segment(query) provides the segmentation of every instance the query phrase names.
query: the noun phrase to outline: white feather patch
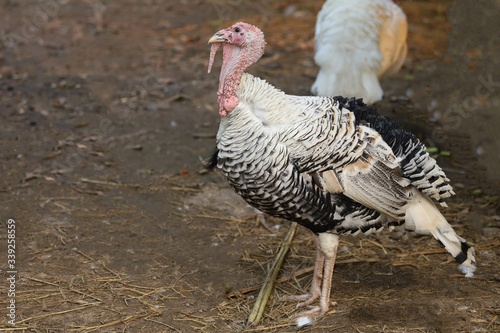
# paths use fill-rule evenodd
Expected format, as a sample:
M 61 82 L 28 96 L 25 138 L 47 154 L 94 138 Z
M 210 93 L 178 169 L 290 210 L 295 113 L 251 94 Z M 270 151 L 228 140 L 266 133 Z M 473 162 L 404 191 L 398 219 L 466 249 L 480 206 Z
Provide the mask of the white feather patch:
M 458 266 L 459 271 L 463 274 L 464 274 L 466 278 L 473 278 L 474 276 L 473 272 L 476 270 L 476 266 L 472 265 L 472 267 L 468 267 L 462 264 Z
M 344 189 L 340 183 L 334 172 L 335 171 L 327 171 L 322 174 L 323 181 L 324 180 L 325 181 L 325 185 L 324 187 L 328 192 L 333 193 L 341 193 L 345 190 Z
M 330 256 L 334 254 L 335 253 L 339 243 L 339 236 L 335 234 L 327 233 L 320 233 L 318 236 L 319 238 L 321 250 L 325 255 Z
M 296 323 L 296 328 L 299 329 L 305 328 L 308 327 L 312 327 L 314 326 L 314 322 L 313 321 L 310 317 L 304 316 L 297 318 Z

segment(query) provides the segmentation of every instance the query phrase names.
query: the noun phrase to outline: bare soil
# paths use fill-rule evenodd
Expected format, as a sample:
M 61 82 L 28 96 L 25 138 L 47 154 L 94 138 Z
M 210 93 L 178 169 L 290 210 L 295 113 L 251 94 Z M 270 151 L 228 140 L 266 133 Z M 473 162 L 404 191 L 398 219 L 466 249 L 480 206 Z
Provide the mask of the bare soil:
M 202 162 L 213 151 L 219 118 L 216 107 L 219 59 L 212 74 L 206 75 L 209 51 L 207 41 L 214 32 L 240 20 L 258 25 L 267 34 L 267 54 L 249 70 L 290 94 L 307 95 L 317 72 L 313 59 L 315 19 L 323 0 L 245 1 L 76 0 L 28 1 L 7 0 L 2 3 L 0 26 L 0 119 L 1 197 L 0 218 L 0 331 L 11 332 L 292 332 L 295 304 L 277 300 L 282 295 L 303 293 L 309 286 L 314 255 L 310 231 L 299 228 L 260 327 L 246 328 L 245 321 L 289 223 L 266 216 L 267 230 L 253 210 L 234 194 L 219 172 L 204 173 Z M 395 118 L 437 150 L 434 154 L 451 179 L 457 193 L 443 212 L 459 233 L 476 247 L 478 268 L 474 279 L 464 279 L 450 256 L 431 238 L 393 233 L 342 239 L 331 296 L 339 304 L 307 332 L 500 332 L 500 225 L 496 139 L 498 99 L 498 30 L 486 30 L 489 23 L 498 21 L 498 2 L 479 1 L 471 10 L 464 1 L 401 1 L 409 20 L 408 59 L 400 73 L 383 81 L 385 97 L 378 105 L 381 112 Z M 9 297 L 7 254 L 7 220 L 16 220 L 15 298 Z M 7 306 L 15 299 L 15 326 L 10 325 Z M 448 111 L 462 101 L 470 101 L 470 108 Z

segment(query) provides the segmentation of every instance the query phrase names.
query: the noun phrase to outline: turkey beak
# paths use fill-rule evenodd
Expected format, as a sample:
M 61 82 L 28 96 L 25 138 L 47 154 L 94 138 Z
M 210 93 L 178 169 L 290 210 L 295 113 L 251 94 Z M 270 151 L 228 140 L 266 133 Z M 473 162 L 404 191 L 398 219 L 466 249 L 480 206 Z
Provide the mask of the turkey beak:
M 220 30 L 212 36 L 208 42 L 210 44 L 212 44 L 211 49 L 209 62 L 208 69 L 208 73 L 210 73 L 214 60 L 215 55 L 219 47 L 224 43 L 231 43 L 232 33 L 226 30 Z
M 229 38 L 226 35 L 224 30 L 222 30 L 213 35 L 208 42 L 209 44 L 218 43 L 224 43 L 229 42 Z

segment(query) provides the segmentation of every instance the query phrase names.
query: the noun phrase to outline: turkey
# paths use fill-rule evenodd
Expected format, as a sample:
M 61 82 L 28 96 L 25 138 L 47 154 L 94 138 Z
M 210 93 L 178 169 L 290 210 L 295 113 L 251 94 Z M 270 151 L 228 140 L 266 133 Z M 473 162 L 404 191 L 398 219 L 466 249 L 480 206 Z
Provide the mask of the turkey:
M 363 99 L 365 103 L 371 104 L 382 99 L 383 91 L 378 80 L 383 76 L 396 73 L 401 67 L 406 57 L 407 49 L 406 41 L 407 33 L 407 24 L 406 17 L 402 10 L 391 0 L 327 0 L 318 15 L 315 32 L 315 62 L 320 68 L 315 82 L 312 87 L 312 94 L 320 96 L 355 96 Z
M 313 232 L 316 240 L 317 256 L 310 293 L 292 297 L 303 305 L 309 305 L 319 297 L 319 305 L 304 314 L 317 316 L 324 315 L 329 309 L 331 282 L 340 235 L 362 233 L 366 234 L 395 226 L 403 226 L 408 230 L 434 236 L 471 275 L 475 268 L 474 251 L 463 238 L 459 237 L 433 203 L 431 198 L 446 207 L 444 200 L 454 194 L 443 171 L 425 150 L 424 145 L 412 134 L 401 129 L 392 121 L 379 115 L 376 110 L 359 100 L 340 97 L 294 96 L 285 94 L 265 81 L 244 72 L 246 68 L 257 61 L 262 55 L 266 44 L 261 30 L 250 24 L 240 22 L 217 32 L 208 42 L 212 44 L 208 71 L 210 72 L 218 47 L 223 46 L 223 59 L 218 90 L 218 103 L 221 120 L 216 139 L 216 150 L 207 163 L 207 169 L 220 168 L 233 189 L 251 205 L 268 214 L 297 222 Z

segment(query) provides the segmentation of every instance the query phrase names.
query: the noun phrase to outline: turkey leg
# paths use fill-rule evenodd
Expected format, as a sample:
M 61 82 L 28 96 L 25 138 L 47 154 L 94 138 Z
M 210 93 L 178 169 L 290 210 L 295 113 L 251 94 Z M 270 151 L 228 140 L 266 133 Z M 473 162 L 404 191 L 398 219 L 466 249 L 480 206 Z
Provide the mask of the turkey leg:
M 310 304 L 319 297 L 319 306 L 315 306 L 310 310 L 299 313 L 298 316 L 306 316 L 310 315 L 319 316 L 323 316 L 328 310 L 331 305 L 336 305 L 336 303 L 330 301 L 332 278 L 338 247 L 338 235 L 324 233 L 315 237 L 316 251 L 316 259 L 312 282 L 309 294 L 294 296 L 288 296 L 282 297 L 282 300 L 297 300 L 302 302 L 296 306 L 306 306 Z M 321 282 L 322 282 L 322 286 L 320 287 Z

